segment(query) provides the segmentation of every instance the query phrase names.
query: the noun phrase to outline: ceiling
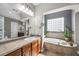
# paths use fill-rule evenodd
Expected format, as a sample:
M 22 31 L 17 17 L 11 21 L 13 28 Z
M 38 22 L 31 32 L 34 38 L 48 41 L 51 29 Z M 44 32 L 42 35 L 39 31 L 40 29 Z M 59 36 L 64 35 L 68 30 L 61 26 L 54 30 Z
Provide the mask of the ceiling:
M 35 6 L 37 6 L 41 3 L 31 3 Z
M 27 14 L 17 9 L 17 6 L 21 4 L 22 3 L 0 3 L 0 16 L 4 16 L 14 18 L 19 20 L 23 20 L 21 19 L 29 17 Z M 35 10 L 34 9 L 35 6 L 37 6 L 42 3 L 32 3 L 30 4 L 29 2 L 29 6 L 33 7 L 31 9 Z M 55 5 L 56 5 L 56 4 L 55 3 Z M 34 7 L 33 6 L 34 4 Z
M 21 19 L 22 21 L 22 18 L 26 18 L 30 16 L 25 13 L 17 9 L 18 5 L 22 4 L 20 3 L 0 3 L 0 15 L 3 16 L 13 18 L 19 20 Z

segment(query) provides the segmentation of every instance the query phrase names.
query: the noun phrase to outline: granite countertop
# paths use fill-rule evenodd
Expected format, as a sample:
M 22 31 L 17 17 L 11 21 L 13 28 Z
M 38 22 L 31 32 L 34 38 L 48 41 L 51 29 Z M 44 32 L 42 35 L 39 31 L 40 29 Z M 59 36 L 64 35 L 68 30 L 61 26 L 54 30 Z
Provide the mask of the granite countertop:
M 5 38 L 1 40 L 0 39 L 0 43 L 2 43 L 10 41 L 16 40 L 28 37 L 26 36 L 21 36 L 23 37 L 19 37 L 11 38 Z
M 30 43 L 34 41 L 34 40 L 38 40 L 36 39 L 40 37 L 28 37 L 30 38 L 25 38 L 18 40 L 8 42 L 1 44 L 0 45 L 0 57 L 2 55 L 3 56 L 8 54 L 24 46 L 25 45 Z

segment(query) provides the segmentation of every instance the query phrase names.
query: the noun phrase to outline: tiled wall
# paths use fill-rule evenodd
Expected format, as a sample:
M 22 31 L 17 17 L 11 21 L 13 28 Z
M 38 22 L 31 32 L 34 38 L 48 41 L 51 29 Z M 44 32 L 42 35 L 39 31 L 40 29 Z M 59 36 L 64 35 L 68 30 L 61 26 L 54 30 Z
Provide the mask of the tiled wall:
M 47 37 L 55 38 L 64 39 L 64 34 L 62 33 L 53 33 L 49 32 L 47 35 Z

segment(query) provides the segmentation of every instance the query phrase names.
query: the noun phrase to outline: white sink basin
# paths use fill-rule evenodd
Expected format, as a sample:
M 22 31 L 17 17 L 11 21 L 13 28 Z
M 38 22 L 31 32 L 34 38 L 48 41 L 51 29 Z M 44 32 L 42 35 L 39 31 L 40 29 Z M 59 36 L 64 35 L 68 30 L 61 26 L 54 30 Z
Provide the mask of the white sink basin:
M 28 40 L 36 38 L 34 37 L 27 37 L 29 38 L 25 38 L 24 40 Z

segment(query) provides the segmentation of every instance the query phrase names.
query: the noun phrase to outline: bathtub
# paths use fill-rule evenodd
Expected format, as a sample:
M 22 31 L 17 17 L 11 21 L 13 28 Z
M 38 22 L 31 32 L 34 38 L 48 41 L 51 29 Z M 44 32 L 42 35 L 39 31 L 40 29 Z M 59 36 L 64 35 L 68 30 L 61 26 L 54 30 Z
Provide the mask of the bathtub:
M 44 38 L 44 42 L 45 42 L 58 45 L 68 47 L 77 47 L 77 44 L 73 43 L 73 46 L 70 45 L 70 43 L 65 41 L 65 40 L 53 38 Z
M 64 40 L 53 38 L 44 38 L 44 47 L 43 45 L 44 49 L 44 53 L 45 55 L 49 55 L 49 56 L 53 55 L 58 56 L 56 55 L 60 56 L 58 55 L 65 56 L 69 56 L 76 55 L 76 52 L 77 44 L 73 43 L 73 46 L 72 46 L 67 42 Z

